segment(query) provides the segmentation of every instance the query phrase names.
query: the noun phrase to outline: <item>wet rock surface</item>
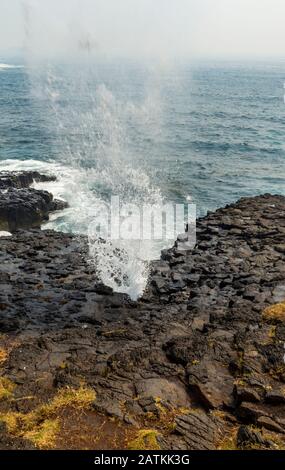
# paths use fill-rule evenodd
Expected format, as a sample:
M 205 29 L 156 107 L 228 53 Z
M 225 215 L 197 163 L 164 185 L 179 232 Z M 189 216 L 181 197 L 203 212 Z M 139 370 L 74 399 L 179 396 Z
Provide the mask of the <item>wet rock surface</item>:
M 58 210 L 62 210 L 68 206 L 65 202 L 54 199 L 52 194 L 46 191 L 38 190 L 28 187 L 34 182 L 39 182 L 54 181 L 55 177 L 42 175 L 37 172 L 18 172 L 12 173 L 0 172 L 0 231 L 4 231 L 13 232 L 19 229 L 25 229 L 33 227 L 38 227 L 49 218 L 49 213 Z
M 5 171 L 0 171 L 0 189 L 4 189 L 13 188 L 22 189 L 27 188 L 35 182 L 47 182 L 56 181 L 56 177 L 52 175 L 48 175 L 42 174 L 36 171 L 17 171 L 13 172 Z
M 148 285 L 142 299 L 134 303 L 125 295 L 115 293 L 100 282 L 95 266 L 88 262 L 87 238 L 37 229 L 16 232 L 11 238 L 0 238 L 0 330 L 15 343 L 2 365 L 2 374 L 16 385 L 16 397 L 35 396 L 37 401 L 53 395 L 62 386 L 76 387 L 83 380 L 97 392 L 93 412 L 113 417 L 128 426 L 155 428 L 162 434 L 161 447 L 172 449 L 210 449 L 227 448 L 227 438 L 238 448 L 281 448 L 285 445 L 285 368 L 284 359 L 285 325 L 282 320 L 264 317 L 263 311 L 270 306 L 285 300 L 285 197 L 266 195 L 245 199 L 200 219 L 197 224 L 197 244 L 193 250 L 184 250 L 182 237 L 171 250 L 164 251 L 160 261 L 153 263 Z M 35 405 L 33 401 L 18 400 L 12 406 L 21 411 L 27 411 Z

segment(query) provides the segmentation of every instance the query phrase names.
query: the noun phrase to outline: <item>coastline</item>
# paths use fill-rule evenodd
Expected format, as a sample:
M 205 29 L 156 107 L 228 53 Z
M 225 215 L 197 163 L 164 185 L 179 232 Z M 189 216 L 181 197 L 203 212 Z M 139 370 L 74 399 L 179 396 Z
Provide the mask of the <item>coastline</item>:
M 284 360 L 285 328 L 285 271 L 284 267 L 285 197 L 268 195 L 242 199 L 197 221 L 197 245 L 192 251 L 182 252 L 177 243 L 172 249 L 163 251 L 160 261 L 154 263 L 147 288 L 142 298 L 135 302 L 103 285 L 84 256 L 88 249 L 86 238 L 52 231 L 41 231 L 40 226 L 51 211 L 61 208 L 48 192 L 30 189 L 31 179 L 6 175 L 6 182 L 0 188 L 8 190 L 1 202 L 0 229 L 15 232 L 9 237 L 1 237 L 0 270 L 0 366 L 0 449 L 62 448 L 119 449 L 154 449 L 197 450 L 220 449 L 280 449 L 285 447 L 285 369 Z M 8 220 L 9 204 L 15 205 L 15 197 L 18 205 L 13 220 Z

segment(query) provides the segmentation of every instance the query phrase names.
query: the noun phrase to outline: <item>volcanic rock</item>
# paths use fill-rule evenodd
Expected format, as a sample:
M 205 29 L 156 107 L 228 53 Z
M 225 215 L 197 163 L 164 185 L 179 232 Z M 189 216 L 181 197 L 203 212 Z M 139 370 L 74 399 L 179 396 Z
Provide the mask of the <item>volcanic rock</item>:
M 14 232 L 19 229 L 24 229 L 36 227 L 40 227 L 41 224 L 48 219 L 50 212 L 63 209 L 68 206 L 64 201 L 56 200 L 49 192 L 45 191 L 36 190 L 28 187 L 34 182 L 39 182 L 54 181 L 55 177 L 41 174 L 37 172 L 28 171 L 30 172 L 15 172 L 11 173 L 5 172 L 0 172 L 0 231 Z
M 246 198 L 197 220 L 197 241 L 193 250 L 181 248 L 185 240 L 180 236 L 179 246 L 163 252 L 161 260 L 153 262 L 148 284 L 141 299 L 134 303 L 127 295 L 117 293 L 102 285 L 95 263 L 89 263 L 88 238 L 37 229 L 18 230 L 11 238 L 0 238 L 0 330 L 8 341 L 16 340 L 2 365 L 1 374 L 16 384 L 17 406 L 27 409 L 34 405 L 24 397 L 36 396 L 38 401 L 45 399 L 62 387 L 79 385 L 82 380 L 97 392 L 93 411 L 119 420 L 125 426 L 156 428 L 163 436 L 161 448 L 184 449 L 215 449 L 221 446 L 223 430 L 234 433 L 239 425 L 238 442 L 240 447 L 277 448 L 266 438 L 251 429 L 251 425 L 275 433 L 279 448 L 285 446 L 283 427 L 285 420 L 284 399 L 285 374 L 284 359 L 285 325 L 273 318 L 265 319 L 263 313 L 266 308 L 284 300 L 282 294 L 285 283 L 285 256 L 282 248 L 285 236 L 285 197 L 265 195 L 254 198 Z M 29 189 L 13 190 L 23 192 L 24 205 L 34 196 L 43 214 L 53 201 L 46 193 L 39 195 Z M 7 210 L 7 202 L 1 206 Z
M 14 172 L 0 171 L 0 189 L 4 189 L 13 188 L 22 189 L 27 188 L 33 184 L 31 183 L 38 182 L 48 182 L 55 181 L 56 177 L 52 175 L 47 175 L 41 174 L 36 171 L 20 171 Z

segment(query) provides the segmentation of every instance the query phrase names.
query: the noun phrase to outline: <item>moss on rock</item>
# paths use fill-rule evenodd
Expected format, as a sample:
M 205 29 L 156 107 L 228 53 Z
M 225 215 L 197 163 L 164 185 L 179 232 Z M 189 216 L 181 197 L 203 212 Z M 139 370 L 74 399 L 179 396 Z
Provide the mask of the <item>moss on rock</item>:
M 12 398 L 13 396 L 13 392 L 15 388 L 15 384 L 7 378 L 5 377 L 0 377 L 0 400 L 7 400 Z
M 271 306 L 267 308 L 263 311 L 263 319 L 270 322 L 285 322 L 285 302 L 283 302 Z
M 158 438 L 160 435 L 158 431 L 149 429 L 146 429 L 138 431 L 136 438 L 128 444 L 128 450 L 161 450 L 161 448 L 158 442 Z
M 76 408 L 76 410 L 84 410 L 89 409 L 91 405 L 96 399 L 96 395 L 94 390 L 83 385 L 77 389 L 67 388 L 61 389 L 50 402 L 40 405 L 29 413 L 22 413 L 10 411 L 0 415 L 0 420 L 6 424 L 7 430 L 11 435 L 29 440 L 38 448 L 54 448 L 57 436 L 60 431 L 60 420 L 57 416 L 62 409 L 67 408 Z M 12 393 L 11 385 L 8 383 L 5 389 L 6 393 Z

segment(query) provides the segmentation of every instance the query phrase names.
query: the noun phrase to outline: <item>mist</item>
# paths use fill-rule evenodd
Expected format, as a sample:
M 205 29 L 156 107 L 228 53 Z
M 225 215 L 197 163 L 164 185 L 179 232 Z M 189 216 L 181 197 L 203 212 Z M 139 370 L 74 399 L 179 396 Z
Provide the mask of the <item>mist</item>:
M 103 58 L 124 57 L 135 59 L 151 58 L 160 61 L 176 59 L 207 58 L 227 58 L 231 59 L 244 57 L 263 58 L 284 57 L 285 32 L 283 21 L 285 14 L 285 4 L 283 0 L 199 0 L 149 0 L 48 0 L 0 0 L 0 47 L 1 53 L 13 50 L 27 50 L 37 59 L 56 58 L 73 58 L 80 57 L 83 51 L 87 51 L 90 56 Z

